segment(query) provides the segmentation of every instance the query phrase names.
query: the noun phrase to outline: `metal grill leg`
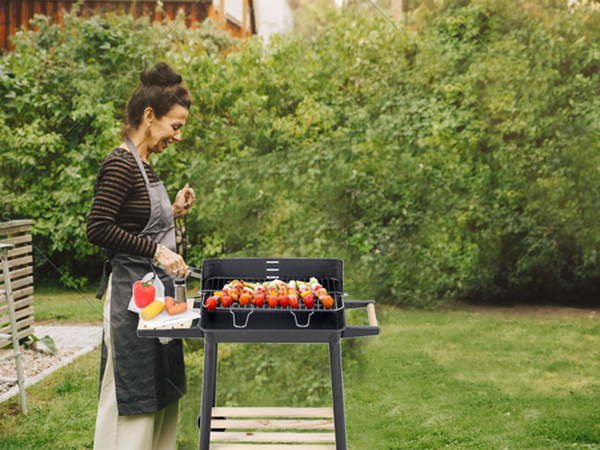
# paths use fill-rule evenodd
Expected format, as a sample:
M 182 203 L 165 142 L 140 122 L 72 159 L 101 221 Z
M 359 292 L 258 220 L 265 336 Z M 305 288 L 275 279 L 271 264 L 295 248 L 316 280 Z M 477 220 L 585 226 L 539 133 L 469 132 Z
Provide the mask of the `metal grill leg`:
M 14 356 L 17 372 L 17 381 L 19 389 L 21 410 L 23 414 L 28 414 L 25 391 L 25 381 L 23 371 L 21 355 L 19 344 L 18 331 L 15 314 L 15 310 L 8 261 L 8 251 L 15 247 L 11 244 L 0 244 L 0 256 L 2 260 L 2 267 L 5 285 L 5 293 L 8 307 L 11 329 L 11 335 L 12 339 Z
M 200 425 L 199 450 L 209 450 L 211 425 L 212 407 L 214 406 L 216 398 L 216 383 L 217 367 L 218 345 L 214 338 L 207 334 L 205 336 L 204 357 L 203 380 L 201 408 L 199 423 Z
M 336 450 L 347 450 L 347 445 L 346 430 L 344 404 L 343 379 L 342 370 L 341 342 L 341 338 L 337 337 L 336 342 L 329 342 L 329 351 L 333 402 Z

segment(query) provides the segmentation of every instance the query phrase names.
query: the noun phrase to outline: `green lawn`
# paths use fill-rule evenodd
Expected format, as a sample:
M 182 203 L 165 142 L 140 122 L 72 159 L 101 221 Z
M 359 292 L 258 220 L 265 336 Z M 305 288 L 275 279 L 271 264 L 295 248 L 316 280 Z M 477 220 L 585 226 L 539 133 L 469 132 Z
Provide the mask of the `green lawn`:
M 27 390 L 28 416 L 21 415 L 18 400 L 18 395 L 0 405 L 0 449 L 73 449 L 92 448 L 97 404 L 99 365 L 99 349 L 83 356 Z
M 440 313 L 391 310 L 385 316 L 381 337 L 366 342 L 363 375 L 347 381 L 346 398 L 350 447 L 357 449 L 378 448 L 474 448 L 480 449 L 519 448 L 600 448 L 600 377 L 600 324 L 597 317 L 525 317 L 499 313 L 468 314 L 464 311 Z
M 466 309 L 442 312 L 407 310 L 377 306 L 382 332 L 379 337 L 344 341 L 344 376 L 348 440 L 350 449 L 411 449 L 415 448 L 498 449 L 577 449 L 600 448 L 600 321 L 593 311 L 571 314 L 520 315 L 499 311 L 473 313 Z M 236 345 L 220 345 L 217 404 L 221 405 L 258 406 L 330 406 L 329 372 L 326 345 Z M 96 350 L 27 391 L 31 412 L 27 418 L 18 415 L 18 399 L 0 405 L 0 448 L 87 448 L 92 446 L 96 402 L 99 356 Z M 187 344 L 186 357 L 189 391 L 180 406 L 179 449 L 197 449 L 198 435 L 196 420 L 200 405 L 202 366 L 202 341 L 192 341 Z M 365 323 L 364 311 L 350 311 L 354 323 Z
M 84 323 L 98 325 L 102 325 L 103 316 L 102 313 L 103 301 L 95 299 L 95 291 L 90 291 L 78 292 L 72 289 L 68 290 L 44 287 L 46 288 L 36 288 L 34 294 L 34 306 L 36 323 L 42 322 L 47 323 Z

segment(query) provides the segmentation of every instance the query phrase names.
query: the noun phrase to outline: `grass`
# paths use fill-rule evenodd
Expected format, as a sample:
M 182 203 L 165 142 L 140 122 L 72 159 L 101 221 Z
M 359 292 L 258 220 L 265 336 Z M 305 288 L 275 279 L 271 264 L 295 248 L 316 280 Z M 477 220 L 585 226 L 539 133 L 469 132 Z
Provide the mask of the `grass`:
M 599 374 L 600 364 L 600 324 L 595 316 L 545 317 L 517 316 L 502 313 L 468 314 L 464 311 L 439 313 L 387 310 L 381 336 L 366 343 L 364 364 L 366 375 L 348 381 L 346 391 L 349 442 L 352 448 L 476 448 L 480 449 L 523 448 L 547 449 L 580 448 L 600 448 L 600 410 L 597 406 L 600 390 Z
M 93 442 L 97 401 L 99 370 L 99 349 L 78 358 L 75 363 L 66 366 L 27 390 L 28 416 L 21 416 L 18 395 L 0 405 L 0 446 L 3 450 L 16 449 L 77 449 L 92 448 Z
M 36 323 L 73 323 L 101 325 L 103 318 L 102 312 L 103 302 L 95 298 L 95 291 L 78 292 L 73 290 L 66 291 L 63 289 L 45 287 L 43 288 L 36 288 L 34 295 L 34 306 Z
M 593 311 L 572 314 L 522 315 L 499 311 L 479 313 L 466 310 L 444 311 L 409 311 L 378 306 L 378 315 L 382 331 L 379 337 L 344 341 L 343 354 L 347 428 L 349 449 L 411 449 L 420 448 L 487 449 L 579 449 L 600 448 L 600 378 L 600 322 Z M 228 345 L 220 345 L 217 403 L 221 405 L 248 406 L 330 406 L 328 349 L 323 345 Z M 99 354 L 96 350 L 27 391 L 31 414 L 27 417 L 19 416 L 17 398 L 0 405 L 0 448 L 89 448 L 92 444 L 96 409 Z M 196 419 L 200 406 L 202 371 L 202 340 L 188 342 L 186 361 L 189 389 L 180 406 L 179 449 L 197 449 L 198 437 Z M 364 323 L 364 311 L 348 311 L 354 322 Z

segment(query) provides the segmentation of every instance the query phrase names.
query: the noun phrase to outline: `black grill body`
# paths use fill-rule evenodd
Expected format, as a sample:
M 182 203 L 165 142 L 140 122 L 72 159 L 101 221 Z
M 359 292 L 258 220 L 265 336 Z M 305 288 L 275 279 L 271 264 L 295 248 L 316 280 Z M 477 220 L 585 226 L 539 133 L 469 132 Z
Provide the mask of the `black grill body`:
M 202 285 L 201 296 L 195 303 L 195 308 L 201 308 L 201 317 L 199 325 L 203 332 L 215 332 L 218 342 L 237 342 L 242 339 L 246 342 L 328 342 L 331 333 L 341 333 L 346 327 L 344 308 L 343 271 L 343 261 L 338 259 L 295 259 L 243 258 L 245 259 L 212 259 L 204 261 L 202 267 Z M 316 277 L 334 299 L 334 306 L 326 310 L 317 299 L 313 308 L 306 308 L 300 299 L 300 308 L 282 307 L 271 308 L 265 303 L 261 308 L 251 304 L 243 306 L 236 303 L 229 307 L 219 306 L 210 312 L 205 305 L 206 299 L 235 279 L 250 282 L 261 282 L 266 280 L 279 279 L 285 282 L 292 280 L 308 282 L 311 277 Z
M 203 338 L 205 342 L 201 413 L 198 421 L 200 429 L 199 450 L 208 450 L 210 446 L 211 422 L 211 412 L 216 400 L 216 380 L 219 343 L 325 343 L 329 345 L 330 364 L 335 430 L 336 450 L 347 449 L 345 422 L 341 350 L 340 339 L 378 335 L 380 330 L 376 323 L 372 301 L 344 301 L 343 274 L 343 263 L 340 259 L 279 258 L 241 258 L 237 259 L 206 259 L 202 265 L 202 288 L 199 296 L 195 301 L 195 308 L 200 308 L 201 317 L 187 327 L 172 327 L 168 329 L 138 329 L 139 337 Z M 267 305 L 260 307 L 251 305 L 241 306 L 237 303 L 227 308 L 220 306 L 210 311 L 204 306 L 207 298 L 233 280 L 244 280 L 250 282 L 260 282 L 277 278 L 287 282 L 291 280 L 307 281 L 314 276 L 334 299 L 333 308 L 325 309 L 317 299 L 314 308 L 308 309 L 300 302 L 300 308 L 281 307 L 271 308 Z M 364 308 L 373 313 L 369 316 L 370 326 L 348 326 L 346 322 L 345 309 Z

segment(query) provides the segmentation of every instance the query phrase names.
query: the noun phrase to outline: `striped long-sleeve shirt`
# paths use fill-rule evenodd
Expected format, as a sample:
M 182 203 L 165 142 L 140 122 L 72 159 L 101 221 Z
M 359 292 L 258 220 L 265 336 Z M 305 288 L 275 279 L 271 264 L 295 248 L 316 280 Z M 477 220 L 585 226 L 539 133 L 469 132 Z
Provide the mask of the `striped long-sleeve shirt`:
M 141 256 L 153 257 L 157 248 L 157 243 L 137 236 L 144 228 L 149 220 L 150 212 L 150 201 L 142 174 L 132 154 L 121 148 L 117 148 L 103 161 L 94 186 L 94 199 L 87 224 L 87 235 L 90 242 L 108 250 L 111 255 L 117 252 Z M 158 177 L 150 165 L 143 163 L 150 182 L 158 181 Z

